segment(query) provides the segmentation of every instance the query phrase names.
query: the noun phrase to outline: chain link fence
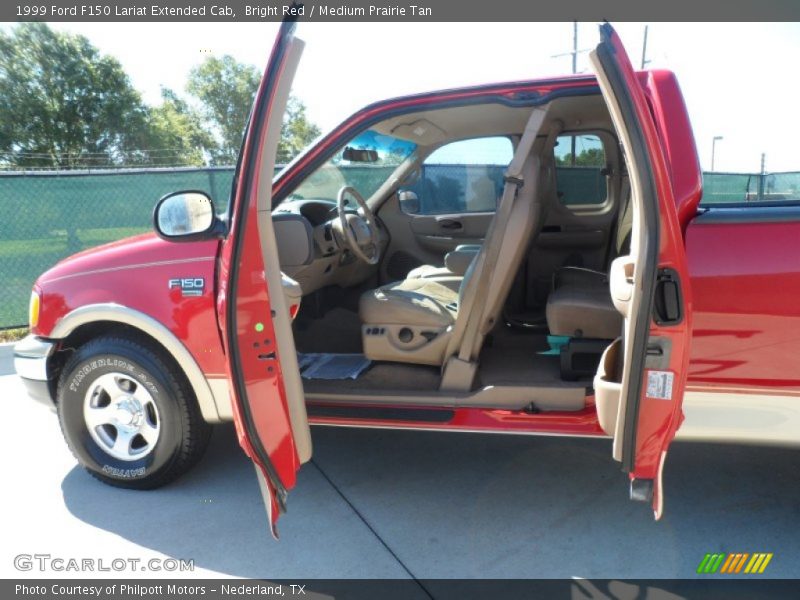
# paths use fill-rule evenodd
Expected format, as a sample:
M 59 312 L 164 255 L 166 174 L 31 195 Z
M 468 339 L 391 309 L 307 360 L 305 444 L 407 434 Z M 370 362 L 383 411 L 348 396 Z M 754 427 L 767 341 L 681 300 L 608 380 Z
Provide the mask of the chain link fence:
M 716 204 L 744 203 L 753 202 L 793 202 L 800 201 L 800 172 L 764 173 L 733 173 L 709 172 L 704 174 L 704 188 L 701 206 L 712 206 Z
M 205 190 L 223 208 L 227 205 L 233 174 L 233 168 L 176 169 L 109 171 L 96 173 L 66 172 L 0 173 L 0 261 L 3 284 L 0 288 L 0 328 L 22 325 L 27 322 L 27 305 L 32 285 L 39 275 L 63 258 L 81 250 L 152 230 L 152 211 L 157 199 L 169 192 L 184 189 Z
M 4 281 L 0 289 L 0 329 L 24 325 L 27 320 L 27 305 L 31 287 L 38 276 L 60 260 L 81 250 L 137 234 L 152 231 L 152 210 L 157 200 L 166 193 L 186 189 L 203 190 L 211 196 L 220 211 L 227 207 L 233 175 L 233 167 L 210 167 L 103 171 L 97 172 L 0 172 L 0 273 Z M 705 173 L 703 205 L 768 201 L 800 201 L 800 172 L 764 174 L 720 173 Z M 454 194 L 453 186 L 466 179 L 464 169 L 483 169 L 482 176 L 492 183 L 492 196 L 502 192 L 503 167 L 495 165 L 449 165 L 451 173 L 441 165 L 431 165 L 422 171 L 418 180 L 411 188 L 419 194 L 422 212 L 451 212 L 470 208 L 468 199 L 452 205 L 453 199 L 465 197 L 464 190 Z M 361 189 L 375 189 L 374 177 L 385 180 L 386 174 L 375 168 L 353 167 L 348 179 Z M 596 188 L 597 174 L 583 174 L 585 181 L 579 187 Z

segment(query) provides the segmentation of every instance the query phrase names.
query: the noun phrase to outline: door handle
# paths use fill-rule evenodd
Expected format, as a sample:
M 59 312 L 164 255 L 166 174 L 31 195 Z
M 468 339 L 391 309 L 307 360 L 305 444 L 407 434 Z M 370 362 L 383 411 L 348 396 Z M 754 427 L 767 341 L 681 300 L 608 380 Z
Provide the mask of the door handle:
M 463 225 L 460 221 L 453 219 L 442 219 L 438 221 L 439 228 L 449 230 L 459 230 L 463 229 Z

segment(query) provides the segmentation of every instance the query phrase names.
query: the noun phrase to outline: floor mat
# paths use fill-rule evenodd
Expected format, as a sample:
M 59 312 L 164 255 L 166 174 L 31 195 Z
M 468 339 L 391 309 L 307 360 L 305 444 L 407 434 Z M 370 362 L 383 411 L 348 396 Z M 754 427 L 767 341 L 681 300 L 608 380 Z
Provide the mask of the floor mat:
M 306 379 L 322 379 L 327 380 L 350 379 L 356 380 L 361 373 L 371 365 L 371 360 L 360 354 L 298 353 L 298 362 L 302 377 Z

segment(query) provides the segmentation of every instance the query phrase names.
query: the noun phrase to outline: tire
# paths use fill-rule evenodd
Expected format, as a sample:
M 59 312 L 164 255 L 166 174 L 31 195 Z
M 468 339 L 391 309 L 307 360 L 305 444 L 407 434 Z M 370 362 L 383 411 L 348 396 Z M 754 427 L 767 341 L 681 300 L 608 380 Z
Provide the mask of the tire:
M 158 488 L 174 480 L 189 470 L 202 456 L 208 444 L 211 428 L 202 417 L 192 392 L 182 373 L 148 343 L 121 336 L 109 336 L 94 339 L 77 349 L 66 363 L 58 382 L 57 403 L 58 416 L 64 438 L 76 459 L 91 475 L 107 484 L 121 488 L 145 490 Z

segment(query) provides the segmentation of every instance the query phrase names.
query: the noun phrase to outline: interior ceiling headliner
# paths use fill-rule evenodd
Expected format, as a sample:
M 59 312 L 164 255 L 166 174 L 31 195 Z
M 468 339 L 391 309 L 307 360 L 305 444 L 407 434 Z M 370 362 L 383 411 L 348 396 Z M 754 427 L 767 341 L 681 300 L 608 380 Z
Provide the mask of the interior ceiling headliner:
M 439 145 L 453 140 L 494 135 L 510 135 L 522 133 L 531 112 L 531 107 L 513 107 L 498 103 L 480 104 L 427 110 L 393 117 L 375 125 L 371 128 L 380 133 L 389 134 L 411 141 L 422 147 Z M 553 100 L 550 107 L 550 119 L 560 119 L 564 124 L 564 130 L 600 129 L 613 130 L 611 119 L 602 96 L 596 95 L 566 97 Z M 424 129 L 413 125 L 427 121 L 444 134 L 414 136 L 414 130 L 420 131 Z

